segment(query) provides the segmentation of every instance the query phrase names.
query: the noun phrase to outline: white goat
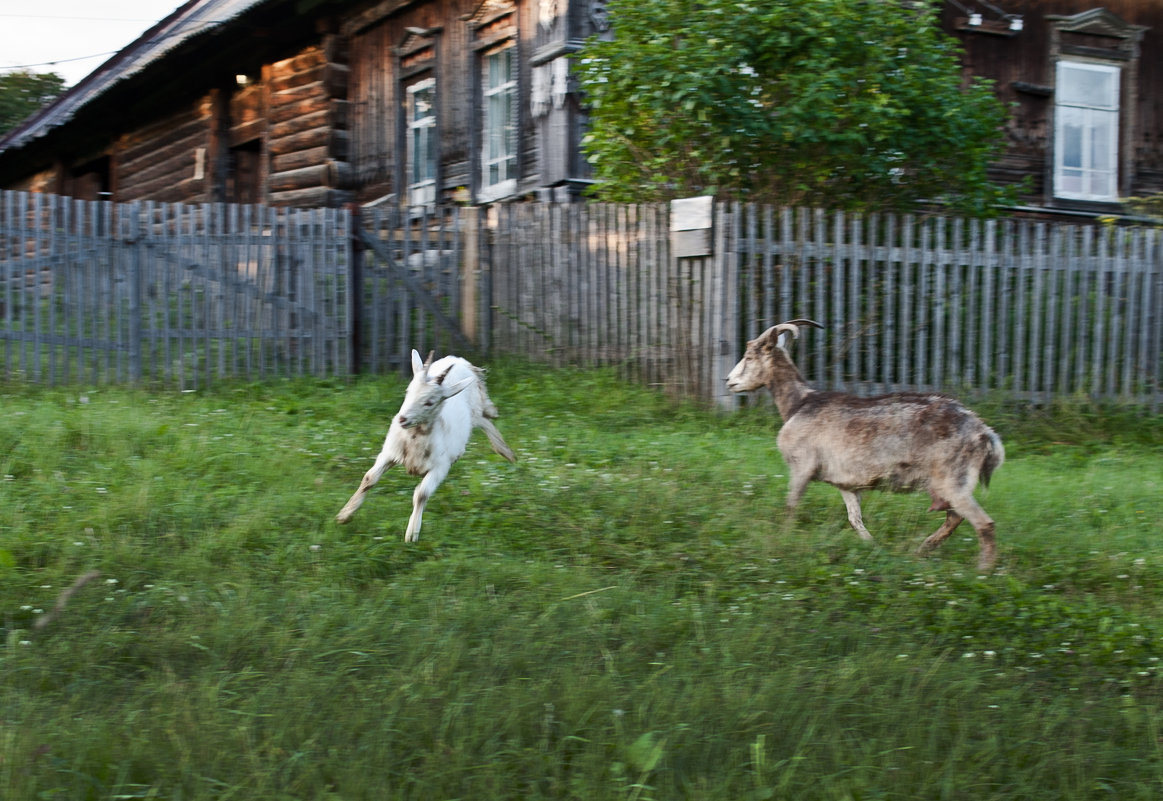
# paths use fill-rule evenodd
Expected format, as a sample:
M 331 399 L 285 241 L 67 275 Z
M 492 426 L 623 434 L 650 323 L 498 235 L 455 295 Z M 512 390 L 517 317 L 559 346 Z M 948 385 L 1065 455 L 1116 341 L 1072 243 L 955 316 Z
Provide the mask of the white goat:
M 402 463 L 409 474 L 424 477 L 413 494 L 413 509 L 405 534 L 405 542 L 418 541 L 425 504 L 447 475 L 453 463 L 464 453 L 473 428 L 478 427 L 484 430 L 495 452 L 512 462 L 517 460 L 492 421 L 497 417 L 497 410 L 488 396 L 482 371 L 463 358 L 447 356 L 433 363 L 431 354 L 423 363 L 417 350 L 411 350 L 413 377 L 400 410 L 393 418 L 381 452 L 363 478 L 357 490 L 337 515 L 340 524 L 348 522 L 387 468 Z
M 979 480 L 986 486 L 991 475 L 1005 460 L 1001 439 L 972 412 L 950 397 L 928 393 L 899 393 L 865 398 L 843 393 L 813 390 L 803 379 L 784 347 L 788 336 L 797 337 L 799 325 L 824 326 L 803 319 L 777 324 L 747 344 L 746 354 L 727 376 L 728 390 L 744 393 L 767 386 L 784 421 L 776 441 L 791 473 L 786 507 L 791 517 L 809 481 L 818 480 L 835 486 L 843 496 L 851 525 L 864 540 L 873 540 L 862 520 L 859 495 L 863 490 L 928 491 L 933 501 L 929 511 L 946 511 L 946 520 L 917 550 L 926 553 L 944 541 L 965 518 L 975 528 L 980 542 L 979 569 L 989 571 L 996 561 L 995 524 L 971 494 Z

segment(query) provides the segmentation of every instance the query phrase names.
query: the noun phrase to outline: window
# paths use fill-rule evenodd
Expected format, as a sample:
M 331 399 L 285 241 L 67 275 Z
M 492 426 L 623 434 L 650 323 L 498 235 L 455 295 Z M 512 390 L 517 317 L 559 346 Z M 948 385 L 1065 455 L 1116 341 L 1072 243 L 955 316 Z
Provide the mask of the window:
M 407 125 L 407 171 L 408 197 L 410 205 L 421 205 L 434 202 L 436 197 L 437 149 L 436 132 L 435 79 L 429 78 L 410 85 L 407 89 L 406 121 Z
M 253 140 L 230 148 L 230 168 L 227 181 L 227 197 L 230 202 L 248 204 L 260 203 L 262 199 L 262 148 L 260 140 Z
M 484 199 L 494 199 L 514 192 L 516 188 L 517 170 L 517 132 L 516 107 L 517 87 L 514 58 L 515 49 L 511 44 L 484 54 L 482 67 L 484 116 L 481 190 Z
M 1061 198 L 1096 201 L 1116 201 L 1118 197 L 1118 162 L 1120 69 L 1113 65 L 1064 60 L 1058 61 L 1055 116 L 1054 194 Z
M 111 158 L 105 156 L 77 167 L 71 171 L 64 193 L 75 198 L 85 200 L 101 200 L 110 199 Z
M 472 90 L 473 114 L 472 191 L 475 201 L 488 203 L 515 194 L 518 186 L 520 105 L 518 88 L 519 52 L 518 5 L 514 0 L 480 0 L 474 12 L 467 17 L 475 85 Z M 541 14 L 548 14 L 553 4 L 541 1 Z

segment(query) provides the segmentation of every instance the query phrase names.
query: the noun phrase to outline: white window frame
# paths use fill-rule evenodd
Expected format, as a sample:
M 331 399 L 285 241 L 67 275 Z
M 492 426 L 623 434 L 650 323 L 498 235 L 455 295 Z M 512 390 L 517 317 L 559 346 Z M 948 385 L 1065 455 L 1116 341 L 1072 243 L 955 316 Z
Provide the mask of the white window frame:
M 519 142 L 517 56 L 516 44 L 511 40 L 483 52 L 480 57 L 481 104 L 480 183 L 479 199 L 485 203 L 517 193 L 518 152 Z M 509 61 L 509 76 L 507 81 L 491 86 L 490 59 L 503 53 L 507 54 Z M 495 100 L 503 104 L 507 114 L 498 121 L 493 111 L 499 107 Z M 494 169 L 499 170 L 499 176 L 494 179 Z
M 439 157 L 436 122 L 436 82 L 434 76 L 414 82 L 406 87 L 406 178 L 409 205 L 426 205 L 434 203 L 436 198 L 437 161 Z M 417 95 L 424 91 L 430 92 L 431 107 L 424 116 L 417 116 Z M 423 141 L 426 154 L 418 153 L 417 141 Z M 422 176 L 418 172 L 425 164 L 429 169 Z
M 1055 198 L 1100 202 L 1116 202 L 1119 194 L 1119 159 L 1121 68 L 1117 65 L 1078 60 L 1063 59 L 1057 62 L 1056 73 L 1053 187 Z M 1067 99 L 1068 95 L 1063 89 L 1068 80 L 1067 73 L 1073 70 L 1114 76 L 1110 98 L 1085 101 Z M 1066 160 L 1069 153 L 1076 153 L 1079 162 L 1067 165 Z M 1072 146 L 1068 139 L 1071 135 L 1078 137 Z

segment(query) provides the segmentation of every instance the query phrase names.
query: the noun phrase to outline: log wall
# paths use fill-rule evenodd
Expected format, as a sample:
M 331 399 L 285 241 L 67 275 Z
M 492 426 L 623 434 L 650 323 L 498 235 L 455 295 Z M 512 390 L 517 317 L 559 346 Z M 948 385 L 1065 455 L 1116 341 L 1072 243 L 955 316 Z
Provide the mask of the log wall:
M 270 64 L 264 71 L 264 82 L 268 89 L 267 145 L 270 157 L 269 194 L 271 204 L 279 206 L 336 206 L 353 199 L 348 137 L 348 77 L 344 41 L 339 36 L 325 36 L 320 45 L 310 47 L 292 57 Z
M 213 95 L 207 95 L 192 106 L 163 117 L 150 125 L 122 136 L 114 148 L 116 164 L 115 190 L 119 199 L 128 202 L 145 199 L 167 202 L 200 202 L 209 200 L 210 178 L 213 173 L 212 144 Z

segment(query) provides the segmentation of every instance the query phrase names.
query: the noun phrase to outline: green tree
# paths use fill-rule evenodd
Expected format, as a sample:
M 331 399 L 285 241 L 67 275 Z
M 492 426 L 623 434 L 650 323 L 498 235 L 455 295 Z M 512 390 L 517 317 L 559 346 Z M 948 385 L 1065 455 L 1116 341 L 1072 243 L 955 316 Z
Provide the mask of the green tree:
M 1011 193 L 987 180 L 987 165 L 1002 153 L 1007 112 L 985 80 L 963 81 L 956 42 L 939 30 L 936 7 L 929 2 L 850 0 L 611 0 L 612 40 L 591 39 L 579 56 L 580 77 L 590 111 L 590 127 L 584 146 L 598 180 L 596 195 L 611 201 L 657 200 L 707 193 L 755 201 L 852 209 L 897 209 L 913 207 L 920 199 L 943 200 L 965 213 L 985 214 Z
M 25 70 L 0 74 L 0 136 L 18 126 L 22 121 L 49 103 L 63 91 L 65 82 L 63 77 L 55 73 L 36 73 Z

